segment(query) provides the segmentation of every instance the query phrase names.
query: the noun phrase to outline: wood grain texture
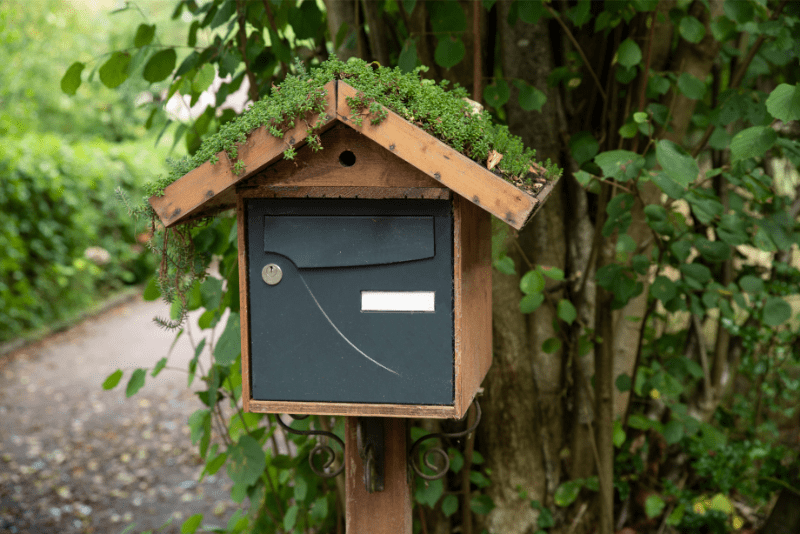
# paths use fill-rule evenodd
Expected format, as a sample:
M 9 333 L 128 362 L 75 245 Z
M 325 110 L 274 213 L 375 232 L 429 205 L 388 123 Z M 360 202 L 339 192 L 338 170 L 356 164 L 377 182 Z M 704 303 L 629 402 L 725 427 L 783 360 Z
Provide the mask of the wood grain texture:
M 237 200 L 237 236 L 239 276 L 240 306 L 241 361 L 243 411 L 250 412 L 251 389 L 250 384 L 250 325 L 248 297 L 249 293 L 249 285 L 247 263 L 247 223 L 245 203 L 240 195 Z
M 263 186 L 257 189 L 244 189 L 239 194 L 245 198 L 350 198 L 373 199 L 450 199 L 452 194 L 448 188 L 407 188 L 375 187 L 338 187 L 314 186 L 310 187 L 292 186 Z
M 182 222 L 203 216 L 213 204 L 216 210 L 234 206 L 235 196 L 231 190 L 235 184 L 257 173 L 265 167 L 281 158 L 284 150 L 290 146 L 300 147 L 305 145 L 308 128 L 305 121 L 300 121 L 296 127 L 286 132 L 282 140 L 271 136 L 263 126 L 248 134 L 246 142 L 239 147 L 239 159 L 244 162 L 246 171 L 240 175 L 234 174 L 231 163 L 225 151 L 218 153 L 218 163 L 207 162 L 183 176 L 166 188 L 163 196 L 154 196 L 150 198 L 150 203 L 164 225 L 169 227 Z M 324 86 L 328 92 L 327 107 L 321 117 L 328 128 L 336 122 L 335 81 Z M 308 123 L 315 124 L 318 117 L 314 116 Z
M 356 403 L 276 401 L 267 401 L 250 399 L 249 404 L 250 411 L 256 413 L 279 413 L 354 416 L 368 416 L 398 418 L 420 418 L 459 419 L 455 406 L 384 404 Z
M 455 303 L 454 326 L 456 361 L 456 395 L 455 404 L 458 417 L 462 417 L 468 410 L 491 364 L 492 358 L 491 248 L 491 223 L 489 214 L 462 197 L 455 195 L 454 202 L 454 264 L 455 268 L 454 285 Z
M 351 118 L 352 111 L 347 103 L 347 98 L 356 96 L 356 90 L 340 80 L 338 84 L 338 100 L 336 112 L 339 120 L 350 125 L 355 129 L 449 188 L 517 229 L 521 229 L 538 203 L 537 199 L 522 191 L 420 129 L 393 112 L 387 110 L 388 117 L 378 125 L 372 125 L 367 117 L 360 126 L 354 124 Z
M 412 534 L 411 480 L 408 474 L 407 453 L 407 423 L 405 419 L 384 419 L 385 461 L 385 490 L 369 494 L 365 489 L 363 460 L 360 458 L 357 445 L 357 418 L 349 416 L 346 420 L 345 436 L 346 532 L 353 534 Z

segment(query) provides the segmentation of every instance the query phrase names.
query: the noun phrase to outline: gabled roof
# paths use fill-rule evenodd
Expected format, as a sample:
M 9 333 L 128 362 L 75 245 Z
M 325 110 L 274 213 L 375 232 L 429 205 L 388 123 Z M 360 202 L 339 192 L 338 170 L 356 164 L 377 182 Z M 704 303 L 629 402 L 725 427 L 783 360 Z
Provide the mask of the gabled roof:
M 554 187 L 555 181 L 544 180 L 534 185 L 534 195 L 523 191 L 388 109 L 388 115 L 379 125 L 373 125 L 367 119 L 360 125 L 354 124 L 346 98 L 356 96 L 357 91 L 345 82 L 335 80 L 326 84 L 327 105 L 320 117 L 323 125 L 318 133 L 326 131 L 339 123 L 349 126 L 407 162 L 456 193 L 517 229 L 521 229 L 541 206 Z M 306 145 L 307 123 L 299 120 L 299 125 L 285 133 L 282 139 L 274 138 L 263 126 L 248 134 L 247 140 L 239 149 L 238 157 L 245 164 L 245 171 L 238 175 L 233 172 L 233 164 L 225 152 L 219 152 L 217 164 L 207 162 L 188 173 L 167 187 L 163 196 L 152 196 L 149 201 L 164 225 L 170 227 L 183 222 L 211 215 L 227 208 L 234 207 L 236 202 L 235 186 L 282 159 L 285 149 L 291 146 L 298 148 Z M 315 124 L 318 118 L 314 117 L 308 123 Z

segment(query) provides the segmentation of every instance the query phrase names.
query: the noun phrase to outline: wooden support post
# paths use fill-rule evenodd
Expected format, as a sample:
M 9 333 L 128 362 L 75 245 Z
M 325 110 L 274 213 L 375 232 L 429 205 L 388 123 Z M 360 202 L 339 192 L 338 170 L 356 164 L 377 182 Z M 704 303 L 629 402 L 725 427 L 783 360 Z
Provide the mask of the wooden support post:
M 366 490 L 364 480 L 364 466 L 359 454 L 357 442 L 357 417 L 347 417 L 346 424 L 345 459 L 346 491 L 346 534 L 412 534 L 411 489 L 407 463 L 407 428 L 406 419 L 398 418 L 384 418 L 385 454 L 385 490 L 369 494 Z

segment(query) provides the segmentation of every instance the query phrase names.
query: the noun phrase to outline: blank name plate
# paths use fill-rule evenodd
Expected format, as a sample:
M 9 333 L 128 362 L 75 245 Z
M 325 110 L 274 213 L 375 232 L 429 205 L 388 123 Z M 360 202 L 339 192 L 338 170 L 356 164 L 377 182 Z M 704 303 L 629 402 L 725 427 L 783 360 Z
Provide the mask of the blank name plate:
M 431 313 L 435 312 L 435 291 L 361 291 L 361 312 L 422 312 Z

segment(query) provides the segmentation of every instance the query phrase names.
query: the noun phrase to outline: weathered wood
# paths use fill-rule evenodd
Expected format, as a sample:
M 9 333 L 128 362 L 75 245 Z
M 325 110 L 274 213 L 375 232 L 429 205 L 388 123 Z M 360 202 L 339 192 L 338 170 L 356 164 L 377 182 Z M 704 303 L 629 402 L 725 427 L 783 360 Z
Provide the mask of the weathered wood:
M 373 125 L 366 116 L 360 126 L 353 123 L 351 117 L 352 111 L 347 103 L 347 97 L 356 97 L 357 91 L 340 80 L 337 91 L 338 97 L 336 112 L 339 119 L 443 184 L 449 188 L 517 229 L 521 229 L 538 203 L 536 198 L 527 194 L 407 121 L 392 111 L 387 110 L 387 117 L 379 125 Z
M 245 205 L 243 197 L 239 196 L 237 200 L 237 234 L 240 306 L 240 319 L 241 351 L 242 399 L 244 412 L 250 412 L 251 389 L 250 384 L 250 367 L 249 306 L 248 302 L 249 286 L 247 263 L 247 222 Z
M 345 464 L 346 510 L 346 532 L 353 534 L 411 534 L 412 528 L 411 483 L 408 473 L 407 454 L 407 423 L 405 419 L 388 419 L 384 421 L 385 443 L 385 489 L 379 492 L 367 493 L 364 482 L 364 465 L 357 448 L 357 418 L 350 417 L 346 418 Z
M 491 287 L 491 223 L 489 214 L 462 197 L 454 195 L 454 328 L 456 375 L 456 411 L 459 418 L 466 413 L 492 362 Z
M 163 196 L 154 196 L 150 198 L 150 204 L 166 227 L 202 216 L 208 211 L 212 201 L 218 211 L 221 207 L 234 207 L 235 199 L 232 188 L 235 184 L 248 178 L 282 157 L 284 150 L 290 146 L 299 147 L 304 146 L 308 128 L 306 121 L 298 121 L 297 126 L 286 132 L 282 139 L 275 138 L 262 126 L 249 134 L 245 143 L 239 147 L 238 157 L 245 165 L 245 171 L 239 175 L 233 173 L 232 164 L 224 151 L 217 154 L 219 161 L 215 164 L 207 162 L 182 177 L 166 188 Z M 328 90 L 327 106 L 320 118 L 325 122 L 324 130 L 336 122 L 335 104 L 335 82 L 331 82 L 324 87 Z M 318 117 L 314 115 L 307 124 L 316 124 Z
M 239 194 L 245 198 L 350 198 L 373 199 L 449 199 L 452 193 L 446 188 L 404 188 L 360 187 L 337 187 L 315 186 L 310 187 L 296 186 L 263 186 L 256 189 L 244 189 Z
M 275 401 L 256 400 L 251 398 L 249 402 L 250 411 L 256 413 L 283 413 L 349 416 L 358 415 L 378 417 L 401 418 L 422 418 L 457 419 L 461 417 L 456 411 L 455 406 L 384 404 L 360 403 Z

